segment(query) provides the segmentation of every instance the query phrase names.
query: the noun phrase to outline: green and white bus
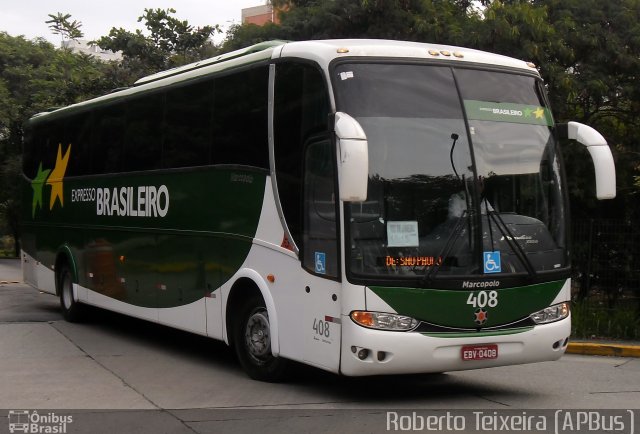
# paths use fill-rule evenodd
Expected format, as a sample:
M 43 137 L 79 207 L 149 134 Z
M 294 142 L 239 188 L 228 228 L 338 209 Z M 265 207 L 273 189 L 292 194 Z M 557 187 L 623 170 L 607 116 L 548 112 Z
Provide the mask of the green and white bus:
M 615 170 L 611 153 L 602 135 L 579 123 L 555 124 L 539 73 L 532 63 L 466 48 L 383 40 L 331 40 L 302 42 L 270 42 L 140 79 L 130 88 L 33 117 L 25 128 L 23 210 L 23 267 L 25 281 L 43 291 L 59 295 L 65 318 L 76 321 L 83 305 L 91 305 L 222 340 L 234 347 L 243 368 L 255 379 L 274 380 L 285 374 L 290 359 L 349 376 L 451 371 L 552 360 L 564 354 L 570 333 L 570 278 L 567 189 L 557 140 L 564 137 L 584 143 L 594 160 L 598 198 L 615 197 Z

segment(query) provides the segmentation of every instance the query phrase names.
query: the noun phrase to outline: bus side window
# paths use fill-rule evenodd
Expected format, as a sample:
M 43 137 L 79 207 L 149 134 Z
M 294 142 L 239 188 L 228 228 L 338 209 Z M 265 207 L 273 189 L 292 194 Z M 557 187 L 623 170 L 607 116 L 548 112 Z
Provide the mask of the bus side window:
M 311 143 L 306 148 L 304 170 L 304 202 L 303 213 L 304 217 L 303 244 L 303 264 L 309 271 L 329 277 L 338 278 L 338 248 L 336 218 L 335 169 L 335 160 L 329 138 Z
M 65 137 L 60 151 L 64 154 L 70 145 L 71 147 L 69 166 L 67 173 L 68 176 L 78 176 L 91 174 L 91 140 L 93 120 L 92 112 L 84 112 L 71 117 L 65 122 Z
M 267 170 L 269 166 L 268 161 L 268 69 L 265 65 L 217 78 L 214 81 L 213 160 L 213 164 L 226 164 L 250 166 Z
M 126 103 L 126 117 L 125 144 L 123 164 L 125 171 L 136 171 L 157 169 L 161 167 L 162 144 L 164 116 L 164 94 L 156 93 L 138 97 Z
M 34 128 L 31 124 L 25 128 L 23 146 L 23 172 L 30 180 L 36 177 L 42 154 L 40 144 L 43 138 L 42 132 L 40 128 Z
M 115 173 L 120 172 L 122 168 L 122 158 L 124 139 L 125 120 L 123 104 L 115 104 L 96 110 L 94 117 L 94 121 L 95 129 L 93 141 L 92 158 L 92 170 L 94 174 Z
M 301 247 L 302 215 L 302 175 L 304 143 L 311 135 L 328 131 L 329 106 L 328 91 L 322 74 L 319 69 L 309 64 L 289 62 L 277 64 L 276 69 L 274 105 L 274 154 L 278 194 L 287 226 L 295 243 Z
M 41 128 L 42 138 L 42 142 L 37 146 L 42 146 L 42 159 L 43 169 L 54 168 L 56 164 L 57 153 L 58 149 L 64 140 L 64 127 L 62 123 L 53 121 L 43 125 Z M 61 151 L 64 155 L 66 149 L 64 146 Z
M 213 114 L 213 80 L 206 81 L 170 89 L 166 96 L 166 125 L 163 149 L 163 167 L 172 168 L 208 165 L 210 160 L 210 150 L 212 138 L 212 131 L 211 126 Z

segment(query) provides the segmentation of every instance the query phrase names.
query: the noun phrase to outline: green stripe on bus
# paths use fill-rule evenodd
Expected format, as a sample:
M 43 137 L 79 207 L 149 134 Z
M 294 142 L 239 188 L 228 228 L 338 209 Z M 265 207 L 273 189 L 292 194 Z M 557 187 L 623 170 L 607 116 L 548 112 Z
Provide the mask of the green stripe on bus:
M 512 323 L 550 305 L 564 285 L 565 280 L 550 282 L 520 287 L 478 290 L 443 290 L 412 288 L 370 287 L 371 290 L 388 304 L 399 314 L 408 316 L 434 324 L 447 327 L 474 328 L 479 326 L 476 322 L 476 310 L 481 307 L 486 313 L 486 321 L 481 324 L 482 327 L 492 327 Z M 488 296 L 492 291 L 496 291 L 497 303 L 496 307 L 484 306 L 474 306 L 468 303 L 470 294 L 478 294 L 484 291 Z

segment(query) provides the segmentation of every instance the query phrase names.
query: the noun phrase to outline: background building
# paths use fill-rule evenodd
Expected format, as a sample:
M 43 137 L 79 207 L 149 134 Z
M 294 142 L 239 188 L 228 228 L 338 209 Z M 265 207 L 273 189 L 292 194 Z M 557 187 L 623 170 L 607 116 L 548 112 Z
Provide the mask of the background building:
M 277 14 L 277 10 L 275 10 L 271 4 L 264 5 L 247 8 L 242 9 L 241 13 L 242 23 L 245 24 L 255 24 L 261 26 L 268 22 L 279 24 L 279 20 Z
M 93 56 L 103 61 L 118 61 L 122 60 L 122 56 L 121 52 L 114 52 L 107 50 L 102 50 L 99 46 L 90 44 L 89 41 L 83 40 L 66 40 L 62 42 L 62 47 L 70 50 L 75 53 L 82 53 Z

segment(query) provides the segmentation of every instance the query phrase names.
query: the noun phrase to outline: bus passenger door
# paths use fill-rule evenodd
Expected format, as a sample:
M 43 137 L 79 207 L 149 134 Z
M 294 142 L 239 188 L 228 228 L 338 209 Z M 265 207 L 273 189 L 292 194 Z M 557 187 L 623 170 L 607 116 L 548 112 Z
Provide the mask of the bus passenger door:
M 335 157 L 329 138 L 321 137 L 307 142 L 304 159 L 302 263 L 305 270 L 304 325 L 304 361 L 338 372 L 339 365 L 341 333 L 340 314 L 341 295 L 339 277 L 339 245 L 338 241 L 335 172 Z

